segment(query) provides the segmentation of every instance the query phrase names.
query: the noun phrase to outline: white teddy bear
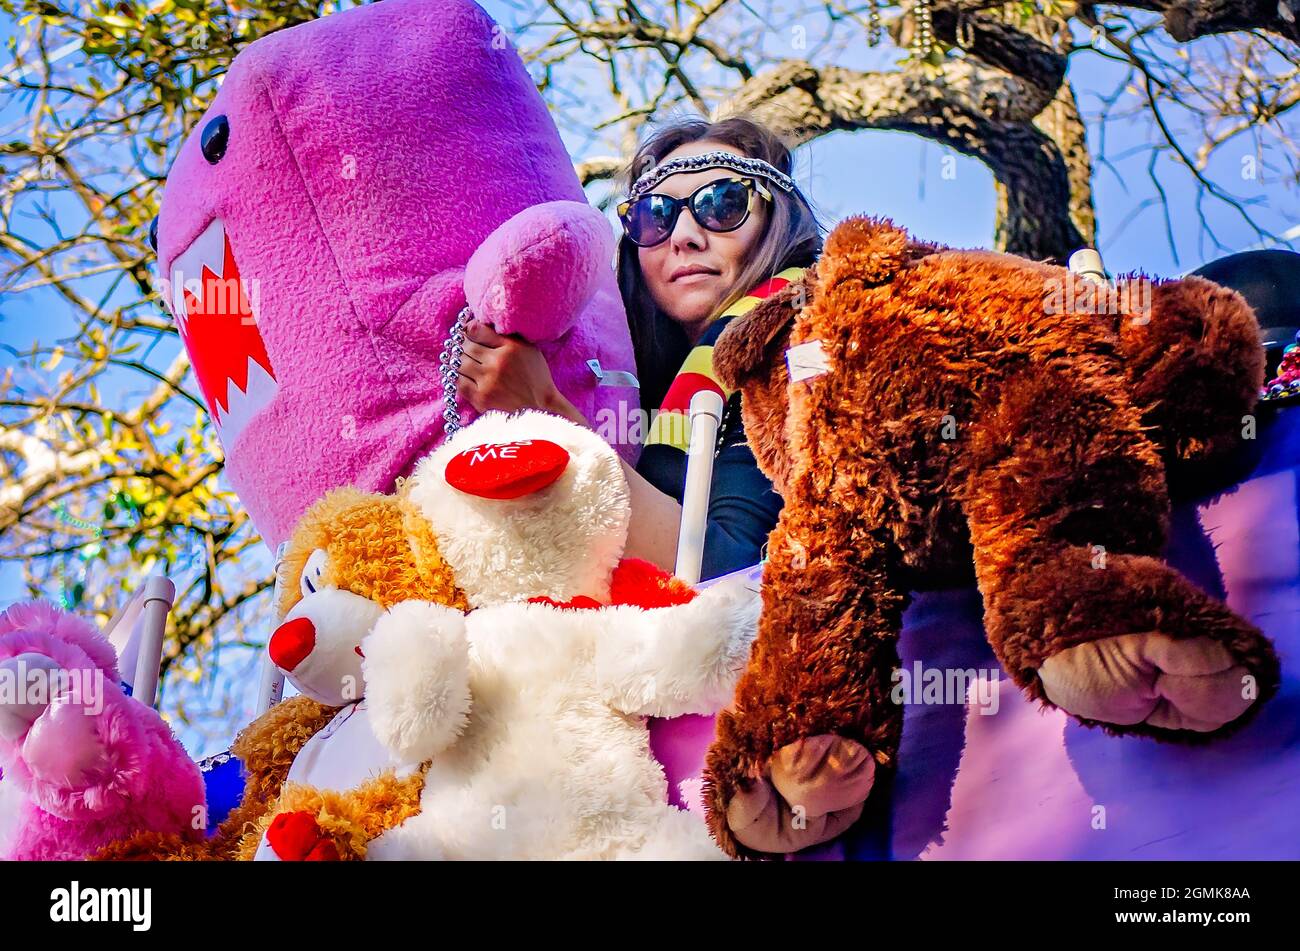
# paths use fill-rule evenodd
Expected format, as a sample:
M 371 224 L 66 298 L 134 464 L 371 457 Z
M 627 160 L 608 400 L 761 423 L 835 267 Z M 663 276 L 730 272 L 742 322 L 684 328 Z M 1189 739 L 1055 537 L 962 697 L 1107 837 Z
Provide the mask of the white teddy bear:
M 696 592 L 643 562 L 621 561 L 629 519 L 629 490 L 618 456 L 597 434 L 557 417 L 529 410 L 515 415 L 488 413 L 419 463 L 403 492 L 432 524 L 439 548 L 471 605 L 470 613 L 414 600 L 396 605 L 361 644 L 370 728 L 395 759 L 410 764 L 429 760 L 418 814 L 369 843 L 368 859 L 506 859 L 723 858 L 699 817 L 668 805 L 665 773 L 651 754 L 645 717 L 715 712 L 730 701 L 735 683 L 747 661 L 760 607 L 757 592 L 736 578 Z

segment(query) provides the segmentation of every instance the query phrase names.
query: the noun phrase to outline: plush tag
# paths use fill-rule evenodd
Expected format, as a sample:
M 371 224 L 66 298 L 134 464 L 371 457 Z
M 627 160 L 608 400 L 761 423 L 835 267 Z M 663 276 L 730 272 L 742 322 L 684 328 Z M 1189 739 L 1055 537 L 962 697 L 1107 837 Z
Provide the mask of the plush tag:
M 627 371 L 617 370 L 603 370 L 598 359 L 590 359 L 586 363 L 598 382 L 597 386 L 617 386 L 639 388 L 639 382 L 633 374 Z
M 459 453 L 448 462 L 445 475 L 448 484 L 465 493 L 488 499 L 509 499 L 518 498 L 546 487 L 558 479 L 568 465 L 569 453 L 560 445 L 544 440 L 523 440 L 512 442 L 480 445 Z
M 830 371 L 829 358 L 825 352 L 821 340 L 812 340 L 787 349 L 786 358 L 789 381 L 793 383 L 824 374 Z

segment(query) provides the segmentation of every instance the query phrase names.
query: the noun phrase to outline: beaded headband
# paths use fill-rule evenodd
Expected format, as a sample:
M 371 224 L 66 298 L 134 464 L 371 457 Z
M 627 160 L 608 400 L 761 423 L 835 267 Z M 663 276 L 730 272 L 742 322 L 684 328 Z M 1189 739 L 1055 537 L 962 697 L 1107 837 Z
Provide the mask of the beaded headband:
M 636 201 L 671 175 L 686 172 L 693 172 L 711 168 L 726 168 L 749 175 L 766 179 L 785 191 L 793 193 L 797 190 L 792 178 L 764 160 L 739 156 L 727 151 L 713 151 L 699 155 L 676 158 L 652 168 L 637 179 L 630 189 L 627 201 Z

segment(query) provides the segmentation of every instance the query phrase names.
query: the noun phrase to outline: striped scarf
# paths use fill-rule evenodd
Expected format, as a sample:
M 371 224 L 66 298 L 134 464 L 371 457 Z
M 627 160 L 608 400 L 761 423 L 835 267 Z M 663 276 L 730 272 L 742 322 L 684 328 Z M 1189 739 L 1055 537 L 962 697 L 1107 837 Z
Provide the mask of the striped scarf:
M 668 390 L 650 426 L 644 446 L 667 445 L 686 453 L 689 443 L 689 408 L 692 397 L 699 392 L 707 390 L 715 392 L 726 402 L 732 394 L 717 377 L 713 367 L 713 346 L 724 325 L 734 318 L 745 314 L 761 301 L 802 277 L 805 268 L 791 267 L 766 281 L 732 304 L 709 325 L 699 342 L 690 352 Z

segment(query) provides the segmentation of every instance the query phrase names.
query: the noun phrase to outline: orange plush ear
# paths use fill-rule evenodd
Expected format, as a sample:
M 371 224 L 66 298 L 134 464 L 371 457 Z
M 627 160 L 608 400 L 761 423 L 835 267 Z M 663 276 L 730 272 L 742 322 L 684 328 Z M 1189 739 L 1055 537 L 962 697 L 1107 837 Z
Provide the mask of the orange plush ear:
M 364 492 L 349 485 L 328 492 L 309 507 L 300 518 L 286 545 L 279 572 L 282 582 L 276 607 L 280 618 L 285 616 L 301 598 L 301 577 L 313 552 L 318 549 L 328 550 L 335 541 L 358 530 L 367 530 L 383 520 L 372 517 L 388 504 L 384 496 Z M 336 583 L 331 577 L 326 583 Z
M 283 583 L 278 607 L 282 617 L 301 599 L 300 580 L 315 550 L 325 553 L 312 580 L 319 586 L 338 587 L 376 602 L 384 609 L 404 600 L 419 599 L 466 609 L 465 597 L 457 587 L 449 566 L 442 560 L 433 531 L 399 487 L 399 495 L 371 493 L 344 486 L 329 492 L 305 511 L 291 537 L 281 565 Z
M 791 283 L 755 306 L 747 313 L 733 320 L 720 334 L 713 351 L 713 369 L 728 390 L 739 390 L 757 376 L 767 377 L 770 361 L 779 357 L 780 343 L 786 339 L 801 307 L 810 303 L 810 290 L 815 280 L 814 271 L 810 267 L 800 282 Z
M 840 223 L 828 236 L 819 269 L 819 287 L 829 288 L 845 280 L 857 281 L 866 287 L 887 283 L 913 257 L 935 251 L 939 246 L 912 240 L 906 231 L 885 217 L 851 216 Z
M 419 598 L 465 611 L 470 610 L 466 595 L 458 586 L 452 568 L 442 557 L 432 526 L 416 505 L 404 495 L 398 500 L 402 516 L 402 525 L 415 569 L 421 582 Z

